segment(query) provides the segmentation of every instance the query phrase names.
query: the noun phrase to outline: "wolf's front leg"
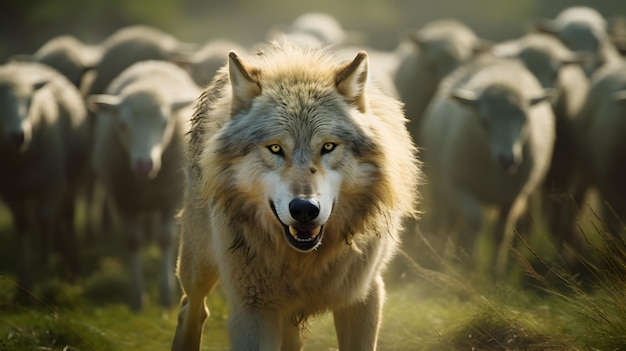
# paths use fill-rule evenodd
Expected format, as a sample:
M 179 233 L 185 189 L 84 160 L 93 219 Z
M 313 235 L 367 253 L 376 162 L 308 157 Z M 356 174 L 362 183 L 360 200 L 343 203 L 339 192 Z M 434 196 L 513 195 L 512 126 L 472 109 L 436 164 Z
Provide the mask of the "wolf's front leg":
M 281 349 L 281 339 L 282 335 L 281 320 L 276 313 L 252 311 L 234 307 L 228 326 L 232 351 L 276 351 Z
M 303 348 L 302 335 L 301 331 L 300 326 L 295 323 L 292 319 L 287 319 L 284 323 L 282 330 L 282 338 L 281 351 L 301 351 Z
M 202 334 L 205 322 L 209 315 L 209 311 L 204 302 L 204 297 L 190 301 L 188 296 L 183 296 L 181 303 L 176 330 L 171 349 L 173 351 L 200 351 L 202 342 Z
M 365 299 L 356 302 L 343 308 L 337 309 L 333 311 L 336 332 L 338 340 L 339 350 L 346 351 L 358 350 L 363 351 L 376 350 L 378 334 L 382 313 L 382 309 L 385 296 L 385 290 L 383 281 L 381 276 L 377 276 L 372 283 L 369 293 Z
M 178 260 L 177 274 L 184 293 L 181 303 L 176 330 L 171 349 L 173 351 L 197 351 L 201 349 L 204 324 L 210 314 L 205 302 L 205 298 L 215 287 L 218 283 L 219 279 L 218 267 L 209 263 L 203 255 L 203 245 L 197 245 L 197 238 L 192 231 L 184 231 L 191 226 L 182 225 L 180 252 Z

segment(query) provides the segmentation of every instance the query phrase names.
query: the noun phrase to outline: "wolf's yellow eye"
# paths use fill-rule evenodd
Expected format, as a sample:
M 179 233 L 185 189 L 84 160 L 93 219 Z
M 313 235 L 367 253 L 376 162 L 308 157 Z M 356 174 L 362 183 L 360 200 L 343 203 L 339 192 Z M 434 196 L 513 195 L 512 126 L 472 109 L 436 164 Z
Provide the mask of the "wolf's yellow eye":
M 331 142 L 326 142 L 328 143 L 324 143 L 322 149 L 322 153 L 327 153 L 332 151 L 337 146 L 336 144 Z
M 268 146 L 269 151 L 273 153 L 274 154 L 282 154 L 282 149 L 280 145 L 276 144 L 273 144 Z

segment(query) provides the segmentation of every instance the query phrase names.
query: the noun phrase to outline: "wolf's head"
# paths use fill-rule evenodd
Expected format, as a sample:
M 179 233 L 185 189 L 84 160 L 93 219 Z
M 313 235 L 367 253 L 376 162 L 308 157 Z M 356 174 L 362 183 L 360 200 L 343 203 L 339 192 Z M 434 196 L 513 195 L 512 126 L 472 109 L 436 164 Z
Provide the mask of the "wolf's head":
M 368 68 L 367 53 L 361 52 L 350 62 L 339 64 L 325 56 L 302 49 L 279 51 L 268 58 L 262 53 L 246 62 L 234 52 L 229 54 L 228 73 L 231 88 L 229 94 L 230 115 L 209 142 L 213 147 L 204 150 L 203 162 L 204 195 L 241 214 L 240 220 L 258 224 L 258 233 L 282 233 L 288 244 L 297 251 L 308 252 L 319 247 L 326 229 L 334 228 L 332 232 L 347 231 L 344 217 L 350 217 L 361 223 L 385 191 L 379 189 L 384 182 L 380 162 L 382 152 L 380 144 L 374 142 L 376 128 L 370 118 L 366 117 L 368 106 L 366 99 Z

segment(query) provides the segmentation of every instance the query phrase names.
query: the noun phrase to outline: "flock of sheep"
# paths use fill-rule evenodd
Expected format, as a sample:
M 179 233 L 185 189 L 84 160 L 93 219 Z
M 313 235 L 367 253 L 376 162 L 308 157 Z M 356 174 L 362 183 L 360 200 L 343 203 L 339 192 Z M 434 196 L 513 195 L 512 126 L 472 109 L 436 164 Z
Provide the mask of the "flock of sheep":
M 424 26 L 390 52 L 368 50 L 373 78 L 385 91 L 404 102 L 410 132 L 421 150 L 427 177 L 422 230 L 451 237 L 470 254 L 478 231 L 483 226 L 487 206 L 499 209 L 493 236 L 500 247 L 493 255 L 499 270 L 504 268 L 513 226 L 526 224 L 527 203 L 531 194 L 542 193 L 542 209 L 556 240 L 576 246 L 576 216 L 588 189 L 594 188 L 611 209 L 607 221 L 626 219 L 626 67 L 618 48 L 617 34 L 599 13 L 588 7 L 574 7 L 563 10 L 556 18 L 534 21 L 534 28 L 522 37 L 495 44 L 478 38 L 472 30 L 456 20 L 438 20 Z M 234 48 L 239 53 L 255 51 L 232 42 L 214 40 L 199 48 L 152 27 L 133 26 L 120 29 L 98 45 L 86 45 L 70 35 L 53 38 L 32 55 L 15 55 L 0 67 L 0 197 L 10 211 L 20 244 L 19 283 L 27 289 L 33 287 L 33 252 L 59 249 L 70 273 L 79 267 L 74 219 L 76 196 L 86 196 L 88 206 L 101 206 L 100 199 L 110 207 L 122 222 L 131 254 L 132 308 L 138 311 L 142 305 L 142 281 L 139 255 L 144 229 L 153 227 L 163 253 L 161 302 L 168 307 L 175 301 L 174 250 L 176 239 L 175 213 L 182 199 L 185 134 L 195 99 Z M 311 45 L 329 45 L 351 57 L 359 48 L 349 44 L 349 37 L 332 17 L 311 13 L 298 18 L 286 32 L 273 34 L 273 39 Z M 104 200 L 93 195 L 104 188 Z
M 531 194 L 540 193 L 542 212 L 557 245 L 568 244 L 580 253 L 582 240 L 576 224 L 589 189 L 596 188 L 603 203 L 598 210 L 604 215 L 609 231 L 621 235 L 619 221 L 626 218 L 626 192 L 621 180 L 625 175 L 626 142 L 623 138 L 625 109 L 624 101 L 626 82 L 623 77 L 626 66 L 605 19 L 594 8 L 572 7 L 562 11 L 555 19 L 535 21 L 533 30 L 519 38 L 489 45 L 471 35 L 469 29 L 440 22 L 429 26 L 427 34 L 417 33 L 422 51 L 436 51 L 438 76 L 436 89 L 425 103 L 407 111 L 416 142 L 423 148 L 423 158 L 428 176 L 431 206 L 429 230 L 456 234 L 456 242 L 470 254 L 474 254 L 476 235 L 483 225 L 485 207 L 493 207 L 499 211 L 492 231 L 497 251 L 492 254 L 496 275 L 504 272 L 515 226 L 520 233 L 527 233 L 530 225 L 528 205 Z M 410 93 L 403 92 L 405 102 Z

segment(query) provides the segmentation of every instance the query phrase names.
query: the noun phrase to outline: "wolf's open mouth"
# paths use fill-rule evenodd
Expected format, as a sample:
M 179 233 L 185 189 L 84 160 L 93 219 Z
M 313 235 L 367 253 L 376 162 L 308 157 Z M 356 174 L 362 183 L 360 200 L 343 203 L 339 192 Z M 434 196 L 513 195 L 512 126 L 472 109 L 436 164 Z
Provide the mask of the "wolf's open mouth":
M 321 238 L 322 240 L 324 226 L 309 226 L 305 224 L 297 226 L 288 226 L 283 223 L 278 216 L 273 201 L 270 205 L 273 212 L 277 219 L 283 226 L 286 239 L 291 246 L 298 251 L 303 252 L 309 252 L 317 248 L 321 243 Z
M 312 250 L 316 248 L 321 242 L 323 231 L 323 226 L 311 227 L 303 227 L 285 226 L 285 231 L 287 240 L 291 246 L 298 250 L 303 252 L 307 252 Z

